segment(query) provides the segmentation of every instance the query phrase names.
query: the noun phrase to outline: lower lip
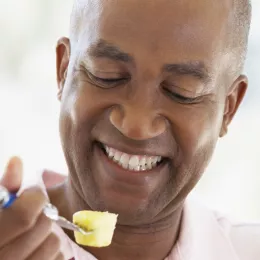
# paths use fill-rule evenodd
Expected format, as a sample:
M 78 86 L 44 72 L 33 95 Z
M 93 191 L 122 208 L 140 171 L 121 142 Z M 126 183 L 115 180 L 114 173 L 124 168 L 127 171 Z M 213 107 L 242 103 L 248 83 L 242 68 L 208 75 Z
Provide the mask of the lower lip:
M 152 178 L 161 173 L 166 167 L 166 162 L 163 162 L 157 166 L 149 170 L 143 171 L 134 171 L 122 168 L 122 167 L 115 162 L 110 159 L 101 148 L 97 145 L 96 146 L 97 152 L 103 163 L 104 170 L 113 178 L 119 181 L 127 182 L 127 183 L 135 185 L 138 184 L 144 184 L 144 182 L 148 181 L 148 179 Z

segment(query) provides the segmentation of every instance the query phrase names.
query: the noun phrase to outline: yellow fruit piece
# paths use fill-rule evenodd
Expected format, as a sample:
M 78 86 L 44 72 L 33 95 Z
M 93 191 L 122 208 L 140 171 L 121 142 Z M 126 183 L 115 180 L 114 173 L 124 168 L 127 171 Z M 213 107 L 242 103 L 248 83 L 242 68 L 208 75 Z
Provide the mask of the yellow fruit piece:
M 106 212 L 84 211 L 78 211 L 73 216 L 73 223 L 81 227 L 87 231 L 92 231 L 94 233 L 86 236 L 78 232 L 74 232 L 75 238 L 77 243 L 81 245 L 93 247 L 105 247 L 110 245 L 112 240 L 117 220 L 118 215 Z

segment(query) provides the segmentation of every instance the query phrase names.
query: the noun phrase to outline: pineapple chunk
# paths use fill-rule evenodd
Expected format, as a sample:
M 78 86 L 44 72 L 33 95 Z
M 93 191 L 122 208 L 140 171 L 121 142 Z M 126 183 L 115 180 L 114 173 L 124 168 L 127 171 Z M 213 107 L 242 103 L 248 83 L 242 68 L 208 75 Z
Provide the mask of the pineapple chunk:
M 110 245 L 112 240 L 113 235 L 117 220 L 118 215 L 106 212 L 84 211 L 78 211 L 73 216 L 73 223 L 83 228 L 87 231 L 93 231 L 93 234 L 86 236 L 78 232 L 74 232 L 75 238 L 77 243 L 81 245 L 93 247 L 105 247 Z

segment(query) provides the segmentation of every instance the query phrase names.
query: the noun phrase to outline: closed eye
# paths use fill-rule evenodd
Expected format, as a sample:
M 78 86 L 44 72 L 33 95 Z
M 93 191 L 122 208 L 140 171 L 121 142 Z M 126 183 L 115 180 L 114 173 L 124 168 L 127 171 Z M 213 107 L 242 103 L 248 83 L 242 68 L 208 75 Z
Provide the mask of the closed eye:
M 106 88 L 113 87 L 126 83 L 129 79 L 129 77 L 125 77 L 109 78 L 104 78 L 98 77 L 89 72 L 87 72 L 88 76 L 93 83 L 98 85 L 98 86 Z
M 164 90 L 169 97 L 173 100 L 183 104 L 194 104 L 199 103 L 202 99 L 204 97 L 198 96 L 200 97 L 190 97 L 181 95 L 177 93 L 173 92 L 166 88 L 164 88 Z

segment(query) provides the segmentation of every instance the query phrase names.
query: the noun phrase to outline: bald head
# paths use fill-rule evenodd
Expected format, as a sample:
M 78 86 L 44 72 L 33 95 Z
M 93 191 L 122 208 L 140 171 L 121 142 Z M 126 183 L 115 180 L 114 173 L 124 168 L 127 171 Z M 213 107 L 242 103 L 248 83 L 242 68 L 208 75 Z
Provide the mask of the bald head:
M 243 69 L 247 51 L 248 39 L 250 27 L 251 19 L 251 0 L 227 0 L 229 1 L 233 1 L 232 5 L 232 9 L 230 12 L 229 24 L 226 25 L 229 29 L 228 37 L 226 47 L 228 48 L 228 52 L 231 54 L 233 62 L 229 66 L 233 74 L 237 75 L 241 73 Z M 91 27 L 91 14 L 93 13 L 94 9 L 102 11 L 102 0 L 97 1 L 95 0 L 74 0 L 73 10 L 71 15 L 70 38 L 72 42 L 77 42 L 79 34 L 84 26 L 88 25 L 82 22 L 83 17 L 87 17 L 90 24 L 88 23 Z

